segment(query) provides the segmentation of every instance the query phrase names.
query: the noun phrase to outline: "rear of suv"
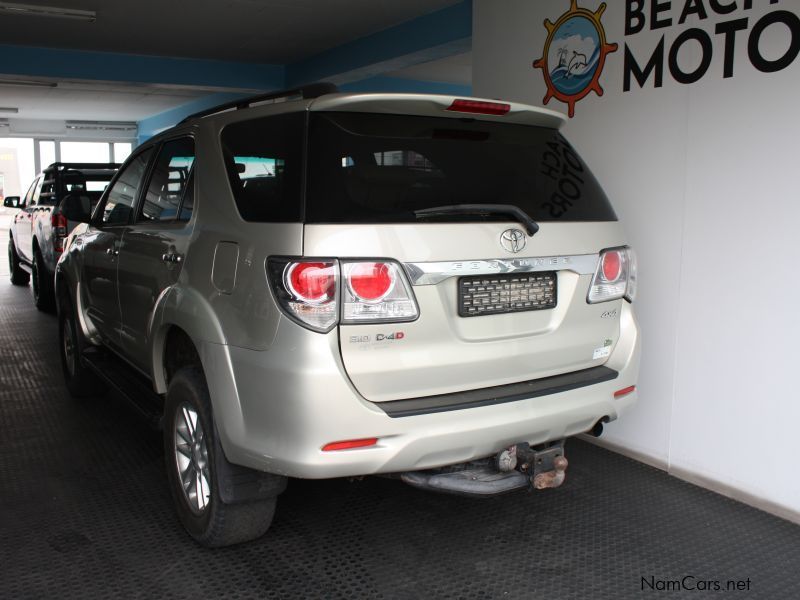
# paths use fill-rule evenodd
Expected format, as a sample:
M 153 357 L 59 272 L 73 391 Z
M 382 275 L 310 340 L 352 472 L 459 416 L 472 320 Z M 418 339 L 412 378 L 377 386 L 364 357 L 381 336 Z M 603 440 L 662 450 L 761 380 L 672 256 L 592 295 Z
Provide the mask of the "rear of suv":
M 557 113 L 514 103 L 418 94 L 340 94 L 321 86 L 227 105 L 190 118 L 137 149 L 112 182 L 91 218 L 73 232 L 56 274 L 63 365 L 67 384 L 75 396 L 95 393 L 103 383 L 117 387 L 163 427 L 168 477 L 180 518 L 191 535 L 205 545 L 223 545 L 255 538 L 266 531 L 286 479 L 386 475 L 427 490 L 482 496 L 524 488 L 558 487 L 565 477 L 564 439 L 582 432 L 598 432 L 635 402 L 640 342 L 632 305 L 636 289 L 636 261 L 603 189 L 559 130 L 565 119 Z

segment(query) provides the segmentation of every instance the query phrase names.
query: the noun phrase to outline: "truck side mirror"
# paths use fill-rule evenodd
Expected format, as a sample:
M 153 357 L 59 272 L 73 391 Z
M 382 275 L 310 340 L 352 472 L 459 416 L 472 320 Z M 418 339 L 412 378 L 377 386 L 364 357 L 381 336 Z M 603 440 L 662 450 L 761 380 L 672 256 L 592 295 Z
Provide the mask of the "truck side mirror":
M 75 193 L 66 195 L 59 206 L 60 213 L 68 220 L 83 223 L 89 223 L 91 216 L 91 202 L 89 197 L 78 193 Z
M 4 207 L 9 208 L 21 208 L 21 200 L 19 196 L 9 196 L 4 198 Z

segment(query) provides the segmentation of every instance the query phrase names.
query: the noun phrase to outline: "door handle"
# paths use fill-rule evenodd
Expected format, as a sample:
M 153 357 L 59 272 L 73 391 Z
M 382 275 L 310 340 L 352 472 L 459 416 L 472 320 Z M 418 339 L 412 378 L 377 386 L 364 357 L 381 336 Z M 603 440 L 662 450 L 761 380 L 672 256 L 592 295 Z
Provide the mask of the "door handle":
M 118 256 L 119 254 L 119 250 L 117 249 L 111 248 L 107 248 L 106 250 L 106 254 L 109 255 L 114 256 Z
M 167 253 L 162 255 L 162 261 L 169 263 L 180 263 L 182 260 L 182 255 L 175 253 Z

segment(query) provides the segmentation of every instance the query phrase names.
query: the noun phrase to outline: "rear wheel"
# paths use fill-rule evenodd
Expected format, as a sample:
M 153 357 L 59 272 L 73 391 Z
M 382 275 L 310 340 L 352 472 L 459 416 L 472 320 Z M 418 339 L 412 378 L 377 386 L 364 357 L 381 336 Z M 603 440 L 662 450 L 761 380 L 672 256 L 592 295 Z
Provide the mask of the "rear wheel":
M 86 345 L 79 331 L 74 310 L 65 294 L 60 298 L 59 315 L 59 338 L 62 369 L 68 390 L 73 397 L 80 398 L 100 395 L 105 392 L 105 386 L 95 373 L 85 366 L 80 359 L 81 354 Z
M 165 460 L 170 488 L 179 517 L 186 530 L 200 544 L 211 547 L 226 546 L 253 540 L 263 535 L 271 524 L 281 486 L 276 486 L 277 493 L 270 497 L 227 504 L 222 498 L 220 480 L 223 472 L 248 471 L 227 462 L 218 439 L 212 414 L 209 393 L 202 371 L 196 367 L 183 367 L 170 380 L 166 401 L 164 427 Z
M 39 250 L 35 248 L 32 269 L 32 292 L 35 306 L 41 311 L 50 312 L 54 310 L 55 306 L 54 287 L 52 277 L 49 275 L 43 259 Z
M 30 279 L 30 275 L 21 268 L 19 256 L 17 254 L 13 239 L 10 239 L 8 246 L 8 255 L 11 284 L 20 286 L 27 285 Z

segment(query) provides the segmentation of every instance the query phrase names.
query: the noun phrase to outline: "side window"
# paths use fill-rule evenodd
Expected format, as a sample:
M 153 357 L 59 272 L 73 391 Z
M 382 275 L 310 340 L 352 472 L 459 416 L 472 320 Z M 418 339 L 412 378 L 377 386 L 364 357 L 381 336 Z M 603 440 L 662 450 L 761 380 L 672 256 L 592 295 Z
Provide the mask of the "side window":
M 151 147 L 138 155 L 123 169 L 109 192 L 101 213 L 101 220 L 104 225 L 123 225 L 129 222 L 133 207 L 145 173 L 149 158 L 152 153 Z
M 41 194 L 44 177 L 40 177 L 36 182 L 35 186 L 33 189 L 33 194 L 29 201 L 26 205 L 34 205 L 38 204 L 39 200 Z
M 55 179 L 46 179 L 48 176 L 53 177 L 56 175 L 46 175 L 39 195 L 38 205 L 55 205 Z
M 29 188 L 24 198 L 23 206 L 29 206 L 32 204 L 32 200 L 35 192 L 38 189 L 40 178 L 36 178 L 33 182 Z
M 292 113 L 236 123 L 226 126 L 221 135 L 225 164 L 237 207 L 244 220 L 262 222 L 298 222 L 301 217 L 301 183 L 304 128 L 304 113 Z
M 195 158 L 194 141 L 190 138 L 184 138 L 164 143 L 155 162 L 138 221 L 143 222 L 159 222 L 172 221 L 178 218 L 181 203 L 189 188 L 191 169 Z

